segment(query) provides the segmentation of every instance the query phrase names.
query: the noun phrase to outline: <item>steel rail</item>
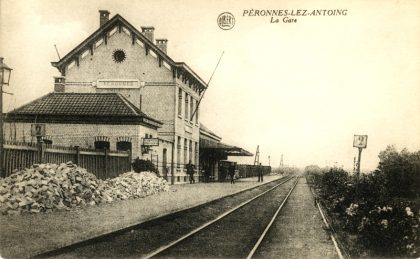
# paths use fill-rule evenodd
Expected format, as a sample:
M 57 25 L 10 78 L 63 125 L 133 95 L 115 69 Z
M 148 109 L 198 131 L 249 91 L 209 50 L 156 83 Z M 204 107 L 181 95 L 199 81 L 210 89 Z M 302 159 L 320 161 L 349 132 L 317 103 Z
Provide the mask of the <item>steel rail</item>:
M 323 220 L 324 224 L 326 228 L 331 230 L 330 235 L 330 237 L 333 243 L 337 253 L 339 257 L 339 259 L 350 258 L 350 256 L 343 248 L 343 252 L 340 248 L 341 247 L 342 249 L 343 245 L 339 243 L 338 239 L 334 236 L 338 234 L 337 233 L 332 225 L 329 224 L 327 219 L 323 211 L 322 206 L 316 197 L 317 197 L 313 189 L 309 184 L 307 177 L 306 178 L 307 184 L 310 189 L 312 195 L 314 199 L 316 205 L 318 209 Z
M 193 235 L 207 227 L 218 221 L 235 211 L 256 199 L 271 191 L 275 189 L 279 186 L 289 181 L 294 178 L 296 177 L 294 176 L 291 177 L 267 190 L 256 196 L 246 201 L 245 201 L 233 208 L 220 215 L 214 219 L 193 230 L 174 241 L 155 250 L 149 253 L 142 257 L 143 258 L 147 259 L 153 257 L 170 248 L 187 238 Z
M 248 259 L 252 258 L 252 257 L 260 245 L 267 233 L 271 227 L 276 218 L 286 202 L 299 181 L 300 177 L 297 177 L 296 181 L 290 190 L 285 198 L 276 211 L 271 220 L 263 232 L 251 251 L 248 255 L 247 258 Z
M 338 245 L 338 243 L 335 238 L 332 232 L 330 233 L 330 237 L 333 243 L 337 253 L 339 257 L 339 259 L 344 259 L 343 255 Z M 330 227 L 318 202 L 316 201 L 317 206 L 324 222 L 324 223 L 327 228 L 331 228 Z

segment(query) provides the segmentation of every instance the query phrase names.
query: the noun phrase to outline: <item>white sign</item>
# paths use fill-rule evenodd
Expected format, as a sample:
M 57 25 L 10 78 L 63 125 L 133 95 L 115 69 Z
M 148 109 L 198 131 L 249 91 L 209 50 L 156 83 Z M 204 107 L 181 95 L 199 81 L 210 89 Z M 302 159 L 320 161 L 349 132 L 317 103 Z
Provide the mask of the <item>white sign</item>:
M 105 88 L 110 89 L 121 88 L 125 89 L 136 88 L 140 88 L 140 81 L 136 79 L 98 79 L 97 82 L 97 88 Z
M 159 146 L 159 139 L 157 138 L 144 138 L 143 141 L 143 145 L 146 146 Z
M 367 146 L 367 140 L 368 136 L 366 135 L 354 135 L 353 147 L 362 148 L 366 148 Z

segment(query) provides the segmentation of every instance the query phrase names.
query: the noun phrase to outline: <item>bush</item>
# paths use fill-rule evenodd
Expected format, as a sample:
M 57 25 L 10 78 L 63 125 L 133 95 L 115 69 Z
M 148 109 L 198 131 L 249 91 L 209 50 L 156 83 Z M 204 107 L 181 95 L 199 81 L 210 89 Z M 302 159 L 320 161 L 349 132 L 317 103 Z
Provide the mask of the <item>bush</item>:
M 377 255 L 396 256 L 415 256 L 419 255 L 420 240 L 419 235 L 420 212 L 416 203 L 420 194 L 420 151 L 411 153 L 404 149 L 398 153 L 392 145 L 379 154 L 380 162 L 377 168 L 372 174 L 362 175 L 358 178 L 338 168 L 320 171 L 313 167 L 304 170 L 311 176 L 318 190 L 319 195 L 329 213 L 333 213 L 338 220 L 340 227 L 348 233 L 356 235 L 358 244 Z
M 132 163 L 133 170 L 138 173 L 142 172 L 147 171 L 158 173 L 158 171 L 154 164 L 151 161 L 147 160 L 140 159 L 138 156 Z
M 383 206 L 370 210 L 362 219 L 359 224 L 358 229 L 361 243 L 366 247 L 375 251 L 378 255 L 389 256 L 394 256 L 409 255 L 414 256 L 419 252 L 415 250 L 418 248 L 418 215 L 411 211 L 411 207 L 397 206 Z
M 330 210 L 337 213 L 342 213 L 350 202 L 346 200 L 347 189 L 346 189 L 350 178 L 348 173 L 342 169 L 338 168 L 333 168 L 322 173 L 323 174 L 316 175 L 315 179 L 316 185 L 322 188 L 320 193 L 321 197 L 325 202 L 325 204 L 328 208 Z

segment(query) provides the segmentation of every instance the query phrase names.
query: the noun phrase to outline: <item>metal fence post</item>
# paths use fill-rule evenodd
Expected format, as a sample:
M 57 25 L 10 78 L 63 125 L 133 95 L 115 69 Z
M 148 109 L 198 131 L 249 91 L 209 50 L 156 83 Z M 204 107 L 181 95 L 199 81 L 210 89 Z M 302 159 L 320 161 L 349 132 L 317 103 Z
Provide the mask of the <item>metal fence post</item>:
M 75 164 L 79 166 L 80 160 L 80 147 L 78 146 L 76 146 L 74 147 L 76 152 L 75 157 Z
M 108 150 L 105 146 L 104 151 L 104 170 L 105 178 L 109 178 L 108 175 Z
M 43 163 L 45 160 L 44 156 L 45 154 L 45 149 L 43 144 L 44 144 L 42 140 L 42 137 L 37 137 L 37 141 L 38 157 L 38 161 L 36 162 L 41 163 Z
M 130 149 L 127 151 L 129 152 L 128 155 L 128 168 L 129 170 L 127 171 L 132 171 L 132 150 Z

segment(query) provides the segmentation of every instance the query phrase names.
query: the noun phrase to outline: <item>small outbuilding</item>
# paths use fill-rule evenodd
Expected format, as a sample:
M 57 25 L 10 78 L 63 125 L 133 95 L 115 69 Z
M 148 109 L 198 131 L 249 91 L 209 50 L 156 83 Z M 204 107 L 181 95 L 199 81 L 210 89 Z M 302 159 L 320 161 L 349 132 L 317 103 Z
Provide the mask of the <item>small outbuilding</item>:
M 144 139 L 157 137 L 157 129 L 161 127 L 162 123 L 144 113 L 119 93 L 67 93 L 53 92 L 35 100 L 8 113 L 5 118 L 4 132 L 6 141 L 15 142 L 37 142 L 36 138 L 31 135 L 31 125 L 36 124 L 45 127 L 45 135 L 42 140 L 47 144 L 63 146 L 78 146 L 85 148 L 120 150 L 124 151 L 131 150 L 133 157 L 147 156 L 142 150 Z
M 228 156 L 253 156 L 253 154 L 239 147 L 234 146 L 222 143 L 221 138 L 202 124 L 200 124 L 200 167 L 202 171 L 202 175 L 205 179 L 209 179 L 215 181 L 223 181 L 226 176 L 221 169 L 225 166 L 227 162 Z

